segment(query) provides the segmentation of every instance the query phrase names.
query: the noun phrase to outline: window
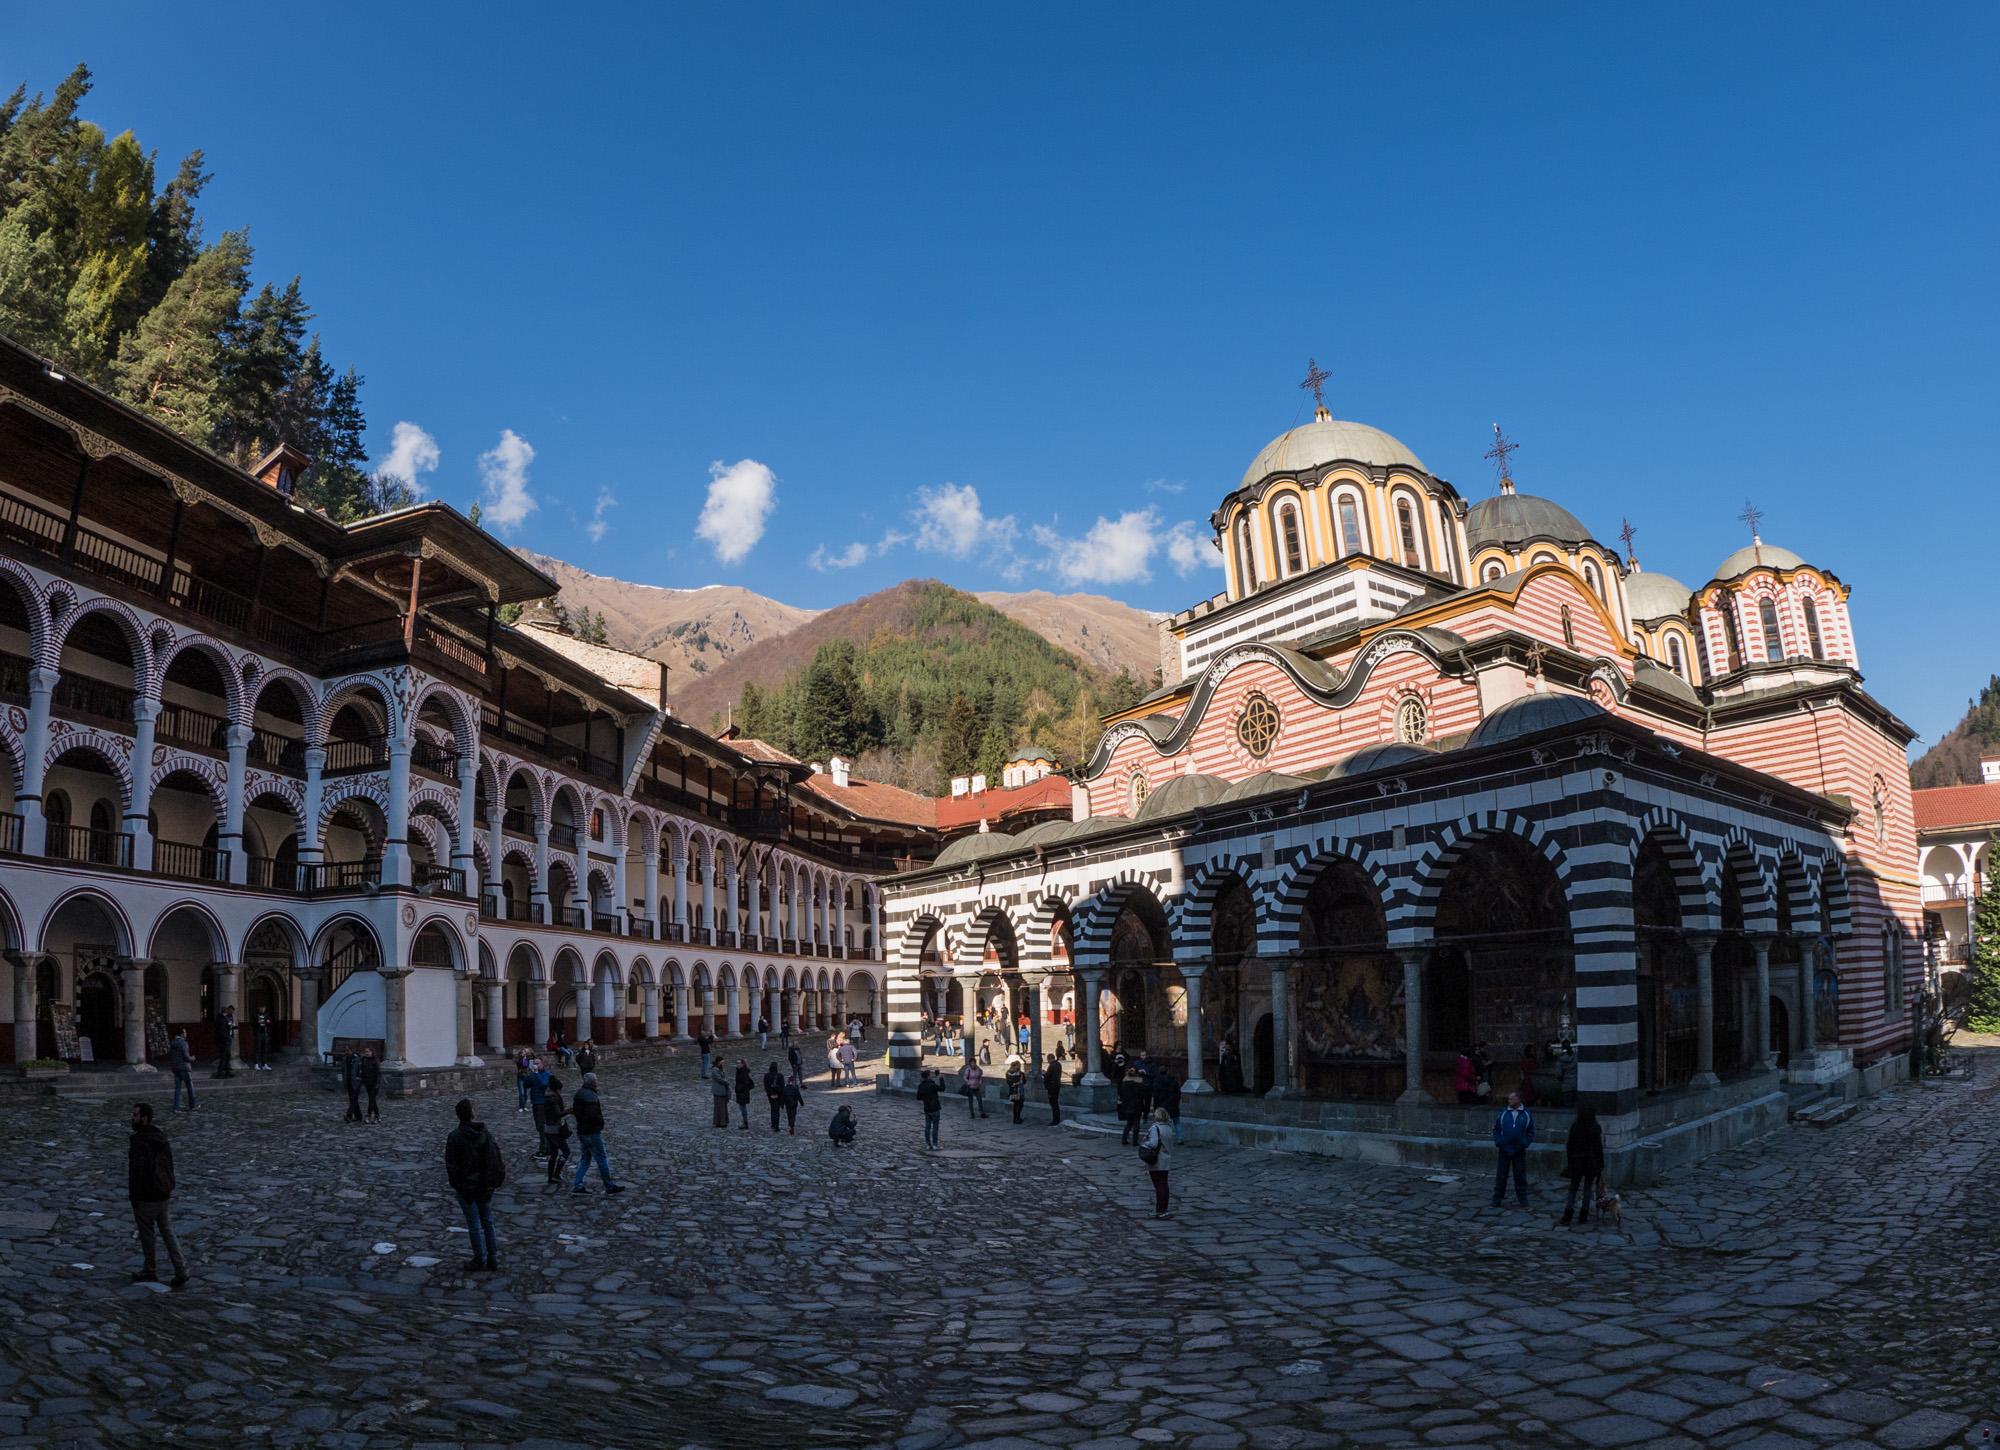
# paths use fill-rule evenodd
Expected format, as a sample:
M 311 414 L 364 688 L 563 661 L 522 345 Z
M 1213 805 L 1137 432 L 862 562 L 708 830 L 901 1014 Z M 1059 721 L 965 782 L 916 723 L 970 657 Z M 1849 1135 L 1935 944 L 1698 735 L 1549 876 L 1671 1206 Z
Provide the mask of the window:
M 50 825 L 67 826 L 70 821 L 71 808 L 68 796 L 61 790 L 52 790 L 47 793 L 44 809 L 45 818 Z
M 1722 603 L 1721 612 L 1725 635 L 1728 667 L 1732 672 L 1742 669 L 1743 656 L 1734 599 L 1725 597 Z
M 1826 659 L 1824 650 L 1818 615 L 1814 601 L 1808 598 L 1802 601 L 1802 611 L 1809 649 L 1812 658 L 1817 661 Z
M 592 810 L 590 825 L 590 834 L 592 839 L 600 842 L 605 839 L 605 820 L 603 808 L 599 807 Z
M 1483 570 L 1483 579 L 1488 583 L 1502 578 L 1506 572 L 1505 566 L 1500 560 L 1488 561 Z
M 1575 650 L 1577 646 L 1570 607 L 1565 603 L 1560 610 L 1560 618 L 1562 631 L 1565 643 L 1571 650 Z
M 1669 634 L 1666 641 L 1669 667 L 1679 676 L 1685 679 L 1687 673 L 1680 640 L 1678 636 Z
M 1268 754 L 1274 743 L 1280 724 L 1280 715 L 1274 704 L 1261 694 L 1251 694 L 1237 723 L 1237 734 L 1239 741 L 1250 754 L 1260 758 Z
M 1704 679 L 1712 678 L 1714 673 L 1710 664 L 1706 630 L 1695 636 L 1695 644 L 1698 657 Z
M 1398 523 L 1405 564 L 1410 568 L 1422 569 L 1423 563 L 1417 540 L 1416 525 L 1411 504 L 1407 498 L 1398 498 L 1396 505 Z
M 1880 776 L 1876 776 L 1873 781 L 1871 790 L 1875 840 L 1879 846 L 1886 842 L 1886 814 L 1884 782 Z
M 1600 599 L 1608 604 L 1605 598 L 1605 592 L 1600 574 L 1593 564 L 1586 562 L 1583 566 L 1582 571 L 1585 582 Z
M 1540 551 L 1532 556 L 1531 563 L 1535 565 L 1556 563 L 1557 559 L 1553 554 L 1546 551 Z
M 1282 538 L 1286 570 L 1288 575 L 1301 572 L 1305 568 L 1297 507 L 1289 501 L 1280 506 L 1279 514 L 1280 532 Z
M 1358 518 L 1358 509 L 1355 497 L 1350 494 L 1341 494 L 1338 501 L 1338 511 L 1341 530 L 1343 554 L 1349 555 L 1363 552 L 1363 540 Z
M 1404 743 L 1421 744 L 1428 738 L 1428 713 L 1426 704 L 1421 697 L 1412 695 L 1407 697 L 1398 705 L 1396 715 L 1396 738 Z
M 1784 658 L 1784 648 L 1774 599 L 1768 595 L 1759 600 L 1759 616 L 1763 636 L 1765 659 L 1770 662 L 1778 662 Z
M 1149 791 L 1148 782 L 1142 772 L 1134 772 L 1128 781 L 1127 792 L 1129 809 L 1135 814 L 1147 798 Z
M 1884 926 L 1882 936 L 1883 955 L 1885 1016 L 1899 1016 L 1903 1009 L 1902 941 L 1899 926 L 1892 922 Z
M 1437 505 L 1441 535 L 1443 541 L 1447 564 L 1451 578 L 1456 582 L 1461 577 L 1454 516 L 1448 502 L 1439 498 Z
M 1236 533 L 1238 578 L 1241 592 L 1247 594 L 1255 589 L 1257 584 L 1250 522 L 1247 516 L 1239 519 Z

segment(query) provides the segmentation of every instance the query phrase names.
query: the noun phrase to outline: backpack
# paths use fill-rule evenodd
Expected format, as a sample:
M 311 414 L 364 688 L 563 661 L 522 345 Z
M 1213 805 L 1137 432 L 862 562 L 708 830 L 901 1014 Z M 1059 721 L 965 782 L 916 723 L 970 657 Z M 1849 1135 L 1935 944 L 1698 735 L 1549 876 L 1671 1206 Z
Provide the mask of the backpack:
M 504 1155 L 491 1131 L 483 1131 L 480 1146 L 479 1174 L 484 1189 L 491 1191 L 503 1185 L 506 1179 L 506 1165 Z

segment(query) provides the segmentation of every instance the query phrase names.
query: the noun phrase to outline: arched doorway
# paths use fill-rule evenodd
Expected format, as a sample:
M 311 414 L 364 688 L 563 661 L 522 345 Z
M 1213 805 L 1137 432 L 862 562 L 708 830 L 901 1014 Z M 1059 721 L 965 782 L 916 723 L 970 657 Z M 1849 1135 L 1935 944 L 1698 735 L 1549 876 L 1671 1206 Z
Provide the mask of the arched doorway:
M 80 972 L 77 993 L 77 1017 L 79 1038 L 90 1043 L 91 1055 L 96 1062 L 123 1062 L 122 1019 L 117 982 L 109 971 L 94 969 Z
M 1638 994 L 1639 1084 L 1642 1091 L 1657 1092 L 1687 1084 L 1695 1074 L 1698 1058 L 1699 1012 L 1695 954 L 1683 935 L 1679 885 L 1664 848 L 1650 836 L 1643 841 L 1634 863 L 1633 890 Z
M 1353 861 L 1335 860 L 1326 865 L 1307 897 L 1299 921 L 1299 1088 L 1307 1095 L 1353 1100 L 1393 1101 L 1403 1090 L 1405 1004 L 1401 963 L 1388 952 L 1386 918 L 1372 879 Z
M 1211 968 L 1202 981 L 1205 1049 L 1216 1062 L 1218 1090 L 1227 1093 L 1242 1093 L 1252 1085 L 1246 1081 L 1243 1061 L 1247 1045 L 1255 1062 L 1254 1043 L 1245 1044 L 1242 1031 L 1246 993 L 1244 966 L 1255 957 L 1256 930 L 1254 897 L 1241 878 L 1233 877 L 1219 890 L 1211 918 Z
M 1769 998 L 1770 1040 L 1767 1050 L 1775 1056 L 1777 1068 L 1788 1069 L 1790 1062 L 1792 1035 L 1789 1020 L 1789 1010 L 1783 998 L 1774 994 Z

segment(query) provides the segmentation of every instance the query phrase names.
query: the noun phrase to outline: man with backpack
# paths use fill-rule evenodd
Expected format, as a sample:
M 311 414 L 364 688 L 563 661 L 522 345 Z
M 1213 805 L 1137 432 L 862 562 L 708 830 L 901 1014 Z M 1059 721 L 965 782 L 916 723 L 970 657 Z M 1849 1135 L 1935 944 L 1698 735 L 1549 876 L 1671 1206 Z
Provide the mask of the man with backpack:
M 151 1106 L 143 1103 L 133 1105 L 130 1116 L 131 1134 L 128 1153 L 128 1193 L 143 1254 L 143 1268 L 132 1275 L 133 1282 L 157 1282 L 156 1232 L 164 1241 L 175 1273 L 170 1286 L 180 1290 L 189 1280 L 186 1263 L 170 1221 L 169 1202 L 176 1185 L 171 1147 L 163 1131 L 154 1125 Z
M 470 1234 L 472 1256 L 466 1267 L 467 1272 L 497 1271 L 497 1247 L 490 1204 L 494 1191 L 504 1183 L 506 1175 L 504 1155 L 485 1125 L 474 1120 L 471 1100 L 461 1098 L 456 1105 L 458 1124 L 448 1135 L 445 1147 L 445 1163 L 448 1180 L 459 1201 Z

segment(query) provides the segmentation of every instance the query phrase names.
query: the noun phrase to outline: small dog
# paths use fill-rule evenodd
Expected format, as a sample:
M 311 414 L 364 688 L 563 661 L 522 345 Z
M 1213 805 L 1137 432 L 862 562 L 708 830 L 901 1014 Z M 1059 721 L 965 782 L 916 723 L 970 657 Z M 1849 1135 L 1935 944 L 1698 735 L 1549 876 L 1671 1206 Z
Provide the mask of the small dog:
M 1622 1217 L 1619 1194 L 1600 1192 L 1596 1205 L 1600 1221 L 1608 1220 L 1614 1228 L 1622 1229 Z

